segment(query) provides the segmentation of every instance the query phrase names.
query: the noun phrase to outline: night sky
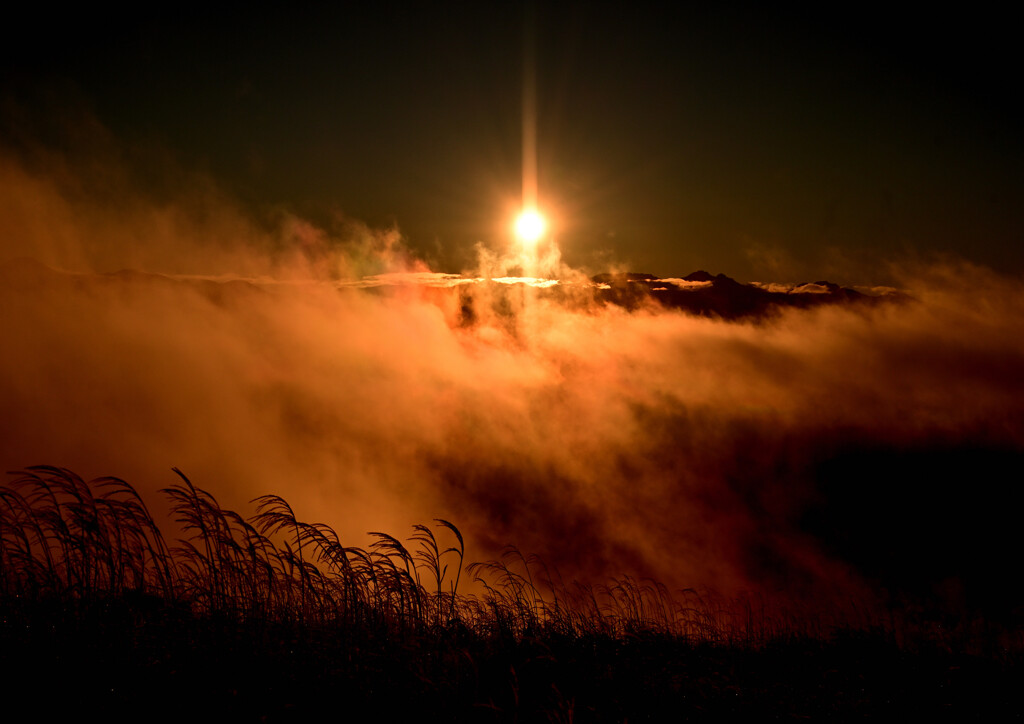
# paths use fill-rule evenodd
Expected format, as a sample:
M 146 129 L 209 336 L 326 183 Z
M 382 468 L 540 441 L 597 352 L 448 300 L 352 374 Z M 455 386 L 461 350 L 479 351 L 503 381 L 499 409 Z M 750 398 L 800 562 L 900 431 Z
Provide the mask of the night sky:
M 947 253 L 1014 274 L 1024 270 L 1024 145 L 1016 96 L 1015 29 L 1008 17 L 979 8 L 913 13 L 888 4 L 851 6 L 844 10 L 667 9 L 646 3 L 537 4 L 531 24 L 536 34 L 539 197 L 567 263 L 594 272 L 613 267 L 672 276 L 703 268 L 748 280 L 884 283 L 886 263 Z M 154 194 L 197 175 L 259 219 L 285 210 L 330 231 L 343 218 L 398 230 L 413 253 L 439 272 L 471 268 L 477 241 L 493 249 L 508 243 L 508 223 L 520 198 L 524 6 L 504 3 L 380 3 L 312 9 L 197 8 L 186 4 L 124 12 L 95 6 L 55 14 L 41 8 L 3 30 L 0 141 L 15 156 L 41 146 L 71 155 L 95 154 L 99 137 L 130 168 L 135 188 Z

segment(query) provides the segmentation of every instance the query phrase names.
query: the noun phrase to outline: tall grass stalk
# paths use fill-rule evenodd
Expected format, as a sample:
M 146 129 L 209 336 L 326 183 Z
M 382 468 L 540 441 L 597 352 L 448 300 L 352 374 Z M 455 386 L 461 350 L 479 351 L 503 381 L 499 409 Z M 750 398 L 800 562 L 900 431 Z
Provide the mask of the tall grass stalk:
M 413 634 L 431 631 L 470 631 L 481 636 L 515 640 L 540 635 L 624 637 L 651 634 L 687 641 L 755 647 L 784 636 L 829 635 L 812 616 L 784 616 L 757 599 L 730 600 L 691 588 L 673 593 L 657 582 L 624 576 L 602 585 L 566 582 L 538 558 L 509 545 L 497 560 L 466 563 L 465 540 L 457 525 L 437 518 L 433 526 L 414 525 L 407 541 L 383 532 L 371 532 L 368 547 L 345 545 L 329 524 L 302 522 L 286 499 L 270 494 L 254 498 L 255 512 L 248 519 L 222 505 L 175 467 L 176 483 L 161 490 L 179 528 L 173 545 L 169 546 L 138 492 L 126 481 L 108 476 L 87 482 L 68 469 L 37 465 L 14 473 L 0 488 L 0 596 L 6 603 L 51 598 L 83 600 L 142 593 L 188 608 L 195 615 L 268 624 L 296 623 Z M 479 594 L 459 591 L 463 570 L 477 581 Z

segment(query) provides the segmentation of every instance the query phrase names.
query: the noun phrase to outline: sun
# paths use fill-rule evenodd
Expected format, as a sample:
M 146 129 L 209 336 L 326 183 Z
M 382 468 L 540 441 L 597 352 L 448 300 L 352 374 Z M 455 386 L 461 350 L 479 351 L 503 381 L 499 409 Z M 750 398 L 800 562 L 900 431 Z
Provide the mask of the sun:
M 516 218 L 514 228 L 516 237 L 525 246 L 533 246 L 542 238 L 547 229 L 547 222 L 543 215 L 535 209 L 528 208 L 523 210 Z

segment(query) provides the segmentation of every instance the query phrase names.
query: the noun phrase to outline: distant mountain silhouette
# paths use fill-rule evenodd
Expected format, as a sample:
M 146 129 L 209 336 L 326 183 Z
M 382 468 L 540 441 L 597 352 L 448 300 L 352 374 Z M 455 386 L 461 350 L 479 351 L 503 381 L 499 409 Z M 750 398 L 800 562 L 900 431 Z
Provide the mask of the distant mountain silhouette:
M 910 299 L 906 295 L 894 292 L 873 296 L 826 281 L 819 281 L 793 285 L 741 283 L 723 274 L 713 275 L 702 269 L 681 278 L 664 278 L 646 273 L 603 273 L 591 278 L 593 297 L 598 303 L 614 305 L 633 311 L 645 308 L 661 308 L 728 320 L 763 318 L 782 308 L 810 308 L 828 304 L 873 304 Z M 243 280 L 230 280 L 196 277 L 172 277 L 161 274 L 131 270 L 94 274 L 61 272 L 28 257 L 0 261 L 0 285 L 10 289 L 36 289 L 53 284 L 90 285 L 102 284 L 143 285 L 190 285 L 216 304 L 228 304 L 265 291 L 258 284 Z M 460 296 L 463 324 L 472 324 L 476 316 L 472 288 L 481 283 L 491 286 L 493 294 L 491 303 L 499 314 L 513 314 L 509 296 L 519 284 L 500 283 L 494 280 L 476 280 L 470 285 L 462 283 L 431 292 L 441 296 L 454 293 Z M 538 295 L 572 305 L 580 301 L 573 290 L 580 287 L 577 281 L 535 290 Z M 388 288 L 408 284 L 425 284 L 413 278 L 396 274 L 395 280 L 377 281 L 365 288 L 372 293 L 385 293 Z M 352 288 L 364 288 L 357 283 Z
M 653 304 L 669 309 L 682 310 L 693 314 L 730 320 L 763 317 L 780 308 L 808 308 L 827 304 L 846 303 L 867 304 L 904 298 L 895 294 L 872 296 L 824 280 L 792 286 L 743 284 L 723 274 L 713 275 L 702 269 L 681 278 L 661 278 L 645 273 L 598 274 L 591 279 L 598 286 L 597 295 L 601 301 L 633 310 Z

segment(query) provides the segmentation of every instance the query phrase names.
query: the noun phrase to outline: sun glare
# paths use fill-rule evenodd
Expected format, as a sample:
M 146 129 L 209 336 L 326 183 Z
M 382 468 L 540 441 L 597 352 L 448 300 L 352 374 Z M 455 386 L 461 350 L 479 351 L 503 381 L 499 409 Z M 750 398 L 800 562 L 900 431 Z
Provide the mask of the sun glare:
M 547 223 L 544 217 L 537 211 L 533 209 L 528 209 L 521 212 L 516 219 L 515 224 L 515 232 L 516 236 L 523 244 L 532 245 L 537 243 L 544 234 L 547 228 Z

